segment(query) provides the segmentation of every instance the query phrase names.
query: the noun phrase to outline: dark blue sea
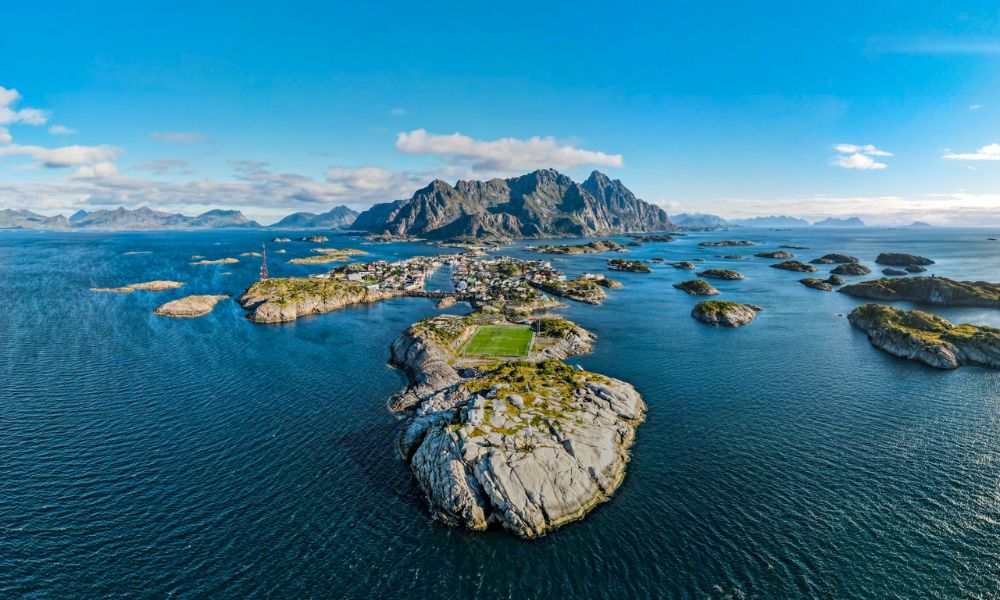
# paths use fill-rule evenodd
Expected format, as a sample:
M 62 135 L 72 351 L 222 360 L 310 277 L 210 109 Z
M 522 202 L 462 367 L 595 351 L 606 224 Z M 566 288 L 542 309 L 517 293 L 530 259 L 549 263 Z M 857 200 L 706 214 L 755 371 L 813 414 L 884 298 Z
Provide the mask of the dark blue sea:
M 721 260 L 715 255 L 777 249 L 779 243 L 810 246 L 792 253 L 806 260 L 834 251 L 858 255 L 870 267 L 879 251 L 911 252 L 935 259 L 931 273 L 958 279 L 1000 280 L 999 230 L 885 230 L 870 228 L 696 234 L 634 249 L 631 258 L 661 257 L 740 269 L 747 280 L 715 283 L 724 297 L 766 307 L 751 325 L 737 330 L 708 328 L 688 316 L 696 299 L 670 287 L 691 273 L 656 264 L 652 274 L 615 274 L 626 283 L 601 306 L 572 304 L 562 312 L 599 336 L 592 354 L 572 359 L 590 370 L 630 381 L 649 404 L 624 483 L 613 499 L 582 520 L 534 541 L 523 541 L 501 532 L 469 533 L 432 522 L 408 469 L 393 449 L 400 424 L 385 404 L 405 378 L 387 365 L 389 343 L 410 323 L 438 312 L 429 299 L 400 299 L 271 326 L 250 324 L 237 304 L 229 300 L 201 319 L 176 320 L 154 316 L 151 310 L 167 300 L 194 293 L 239 295 L 256 277 L 260 259 L 243 257 L 236 265 L 194 266 L 190 255 L 220 258 L 258 249 L 274 231 L 118 233 L 0 231 L 0 598 L 308 598 L 339 597 L 624 598 L 988 598 L 1000 596 L 1000 372 L 974 367 L 942 372 L 877 351 L 844 317 L 859 301 L 841 294 L 814 291 L 799 284 L 800 274 L 769 268 L 767 259 Z M 353 236 L 333 236 L 325 246 L 360 247 L 373 259 L 446 252 L 426 244 L 366 244 Z M 269 244 L 272 276 L 306 275 L 329 267 L 287 265 L 287 258 L 309 255 L 310 243 Z M 180 279 L 186 286 L 172 291 L 98 295 L 87 289 L 154 279 Z M 1000 310 L 951 309 L 938 311 L 948 319 L 1000 326 Z M 553 259 L 568 274 L 604 270 L 605 254 Z M 755 248 L 697 248 L 698 241 L 736 236 L 758 241 Z

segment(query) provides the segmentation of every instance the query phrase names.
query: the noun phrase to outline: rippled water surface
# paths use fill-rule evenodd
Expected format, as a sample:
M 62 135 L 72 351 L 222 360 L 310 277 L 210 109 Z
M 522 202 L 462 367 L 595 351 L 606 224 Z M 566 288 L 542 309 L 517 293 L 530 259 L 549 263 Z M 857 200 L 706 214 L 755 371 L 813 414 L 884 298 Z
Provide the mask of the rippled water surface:
M 774 598 L 779 597 L 995 597 L 1000 586 L 1000 372 L 970 367 L 944 373 L 876 351 L 843 317 L 859 301 L 798 285 L 799 274 L 768 268 L 769 259 L 721 260 L 717 254 L 752 254 L 751 249 L 697 249 L 697 242 L 735 234 L 695 234 L 671 244 L 648 244 L 633 251 L 633 258 L 705 259 L 705 266 L 730 266 L 746 273 L 746 281 L 716 283 L 724 297 L 767 307 L 751 325 L 738 330 L 711 329 L 688 316 L 696 300 L 670 286 L 691 274 L 660 265 L 650 274 L 616 274 L 625 284 L 600 307 L 573 304 L 562 312 L 599 336 L 593 353 L 573 361 L 633 383 L 648 401 L 648 420 L 640 427 L 627 477 L 615 497 L 583 520 L 529 543 L 499 532 L 466 533 L 431 522 L 407 468 L 393 452 L 399 424 L 384 403 L 405 379 L 386 365 L 389 344 L 409 323 L 437 312 L 429 299 L 400 299 L 273 326 L 251 325 L 235 302 L 223 302 L 207 317 L 182 321 L 156 317 L 151 309 L 167 300 L 192 293 L 239 294 L 256 278 L 257 258 L 234 265 L 192 266 L 189 255 L 219 258 L 257 249 L 268 232 L 56 233 L 0 232 L 0 597 L 268 597 L 385 596 Z M 931 272 L 955 278 L 1000 281 L 998 232 L 979 230 L 873 231 L 743 231 L 765 251 L 787 242 L 811 247 L 792 251 L 805 259 L 835 251 L 858 255 L 869 265 L 882 250 L 913 252 L 938 260 Z M 344 235 L 324 245 L 362 247 L 375 259 L 441 252 L 424 244 L 368 245 Z M 181 279 L 184 288 L 159 293 L 95 294 L 87 289 L 152 279 Z M 286 255 L 271 254 L 271 275 L 305 275 L 324 267 L 287 265 L 287 258 L 308 254 L 309 244 L 290 243 Z M 1000 310 L 950 309 L 939 312 L 952 319 L 1000 326 Z M 566 272 L 602 271 L 606 254 L 553 259 Z

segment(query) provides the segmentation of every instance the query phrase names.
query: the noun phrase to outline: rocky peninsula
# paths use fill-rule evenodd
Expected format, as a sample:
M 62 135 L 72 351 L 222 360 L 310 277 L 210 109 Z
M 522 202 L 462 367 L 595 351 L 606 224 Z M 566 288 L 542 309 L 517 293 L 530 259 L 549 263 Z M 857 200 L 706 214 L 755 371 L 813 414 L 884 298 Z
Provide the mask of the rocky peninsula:
M 190 318 L 199 317 L 210 313 L 218 302 L 230 297 L 226 295 L 192 295 L 165 303 L 154 310 L 155 315 L 177 318 Z
M 594 506 L 610 497 L 622 482 L 636 428 L 644 418 L 645 404 L 633 387 L 623 381 L 570 367 L 558 359 L 589 350 L 594 336 L 572 323 L 558 318 L 543 318 L 531 321 L 538 332 L 527 360 L 477 363 L 461 356 L 461 347 L 483 321 L 480 317 L 443 315 L 411 325 L 392 345 L 392 363 L 405 371 L 411 385 L 391 401 L 391 407 L 406 417 L 398 448 L 403 459 L 408 463 L 435 519 L 444 523 L 477 531 L 496 526 L 528 539 L 586 515 Z M 498 327 L 506 324 L 499 318 L 488 323 Z
M 867 281 L 845 286 L 837 291 L 856 297 L 884 301 L 907 301 L 945 306 L 1000 308 L 1000 284 L 981 281 L 956 281 L 941 277 L 918 276 L 910 278 L 885 278 Z
M 256 281 L 237 301 L 241 306 L 250 311 L 246 318 L 257 323 L 276 323 L 292 321 L 302 316 L 329 312 L 349 305 L 370 303 L 404 295 L 402 290 L 369 290 L 363 283 L 341 279 L 305 278 L 274 278 Z
M 717 295 L 721 292 L 705 281 L 700 279 L 695 279 L 673 284 L 673 287 L 686 292 L 691 295 Z
M 166 280 L 155 280 L 153 281 L 127 284 L 123 286 L 110 288 L 102 288 L 98 287 L 90 288 L 92 292 L 115 293 L 130 293 L 136 291 L 162 291 L 181 287 L 185 284 L 181 282 Z
M 763 308 L 756 305 L 739 303 L 730 301 L 711 300 L 698 303 L 693 309 L 691 314 L 695 319 L 712 326 L 739 327 L 750 323 Z
M 866 332 L 872 345 L 893 355 L 923 362 L 936 368 L 953 369 L 965 364 L 973 364 L 1000 369 L 1000 329 L 968 324 L 956 325 L 938 316 L 917 310 L 909 311 L 872 303 L 861 306 L 853 310 L 848 317 L 851 324 Z

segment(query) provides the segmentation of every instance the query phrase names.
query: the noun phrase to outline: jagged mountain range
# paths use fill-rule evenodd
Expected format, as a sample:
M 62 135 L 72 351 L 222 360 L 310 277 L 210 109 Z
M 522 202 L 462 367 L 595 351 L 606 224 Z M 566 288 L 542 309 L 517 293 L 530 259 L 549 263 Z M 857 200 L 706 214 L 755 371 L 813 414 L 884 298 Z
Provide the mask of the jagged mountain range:
M 46 217 L 29 211 L 8 209 L 0 210 L 0 228 L 47 229 L 95 229 L 118 230 L 174 229 L 205 228 L 260 227 L 258 223 L 247 218 L 242 212 L 234 210 L 211 210 L 193 217 L 177 213 L 170 213 L 154 210 L 144 207 L 131 210 L 120 207 L 112 210 L 78 211 L 68 219 L 61 215 Z
M 409 199 L 376 205 L 359 215 L 352 228 L 393 236 L 412 236 L 432 239 L 502 237 L 588 236 L 637 231 L 671 231 L 676 229 L 662 208 L 637 198 L 622 182 L 595 171 L 581 184 L 552 169 L 542 169 L 517 177 L 484 181 L 458 181 L 454 186 L 439 179 L 419 190 Z

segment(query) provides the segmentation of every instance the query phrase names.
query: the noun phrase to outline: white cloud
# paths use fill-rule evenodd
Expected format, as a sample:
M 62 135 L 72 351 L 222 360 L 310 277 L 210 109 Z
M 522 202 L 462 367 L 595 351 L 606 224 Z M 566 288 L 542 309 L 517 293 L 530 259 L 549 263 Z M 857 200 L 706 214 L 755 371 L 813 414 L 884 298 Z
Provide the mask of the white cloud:
M 48 128 L 49 133 L 55 135 L 72 135 L 78 133 L 76 130 L 60 124 L 55 124 Z
M 178 144 L 192 144 L 207 140 L 207 136 L 199 132 L 154 132 L 151 137 L 156 140 L 167 143 Z
M 428 134 L 427 130 L 420 129 L 408 132 L 399 132 L 395 147 L 403 153 L 419 155 L 442 155 L 454 163 L 471 166 L 476 169 L 499 171 L 524 170 L 549 167 L 559 169 L 571 168 L 581 165 L 594 165 L 620 167 L 625 164 L 620 154 L 613 155 L 602 152 L 578 149 L 570 145 L 557 143 L 553 137 L 533 137 L 528 139 L 506 138 L 490 141 L 477 140 L 457 132 L 449 135 Z
M 96 163 L 113 161 L 120 155 L 121 149 L 109 145 L 93 146 L 83 146 L 77 145 L 51 148 L 29 145 L 10 144 L 5 146 L 0 146 L 0 157 L 16 155 L 28 156 L 41 165 L 47 167 L 62 167 L 92 165 Z
M 878 170 L 887 168 L 887 164 L 878 162 L 869 156 L 859 153 L 845 155 L 835 158 L 832 162 L 833 165 L 849 169 L 872 170 Z
M 968 109 L 971 111 L 977 111 L 983 108 L 983 104 L 971 104 L 973 105 L 969 105 Z
M 118 169 L 112 162 L 100 162 L 93 165 L 85 166 L 78 169 L 74 174 L 74 178 L 87 179 L 112 177 L 118 174 Z
M 134 164 L 131 168 L 135 170 L 148 171 L 156 175 L 161 175 L 171 173 L 188 173 L 187 167 L 188 163 L 183 160 L 166 158 Z
M 12 137 L 7 129 L 3 127 L 0 127 L 0 144 L 6 144 L 12 142 Z
M 4 125 L 16 123 L 22 123 L 32 125 L 42 125 L 46 123 L 47 119 L 47 115 L 44 111 L 32 108 L 16 109 L 11 107 L 21 99 L 20 93 L 16 89 L 6 88 L 0 85 L 0 125 Z
M 844 154 L 855 153 L 860 153 L 871 156 L 894 156 L 891 152 L 881 150 L 872 145 L 836 144 L 834 147 L 836 151 Z
M 943 155 L 944 159 L 959 160 L 984 161 L 995 161 L 1000 160 L 1000 143 L 993 143 L 982 147 L 977 152 L 971 153 L 948 153 Z
M 398 108 L 393 108 L 388 111 L 391 116 L 403 116 L 407 114 L 407 109 L 396 107 Z
M 833 146 L 840 156 L 834 157 L 831 161 L 831 165 L 849 169 L 872 170 L 879 170 L 887 168 L 887 164 L 877 161 L 870 157 L 874 156 L 885 157 L 894 155 L 891 153 L 877 148 L 873 145 L 865 145 L 845 144 L 841 143 Z

